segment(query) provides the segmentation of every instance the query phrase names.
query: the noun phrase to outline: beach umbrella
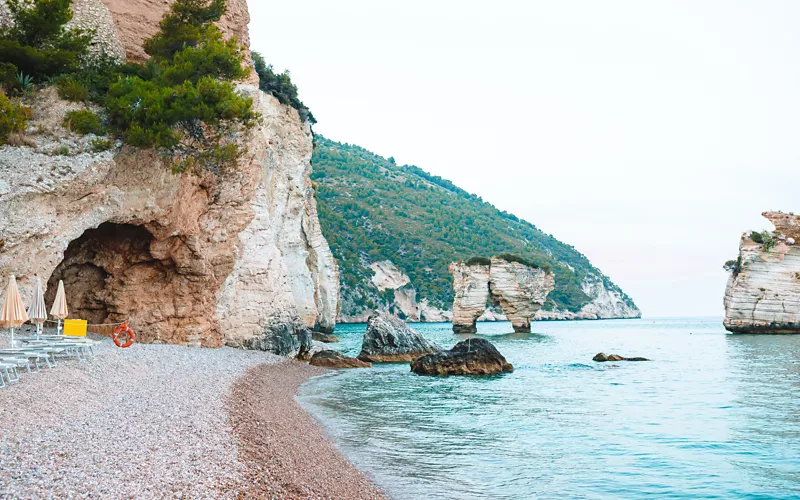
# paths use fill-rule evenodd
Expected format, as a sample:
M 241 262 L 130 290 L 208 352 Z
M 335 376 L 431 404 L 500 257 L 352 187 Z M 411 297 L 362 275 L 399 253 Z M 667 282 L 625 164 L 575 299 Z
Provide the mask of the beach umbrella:
M 10 329 L 11 335 L 11 344 L 13 348 L 15 343 L 14 338 L 14 329 L 20 327 L 28 318 L 27 314 L 24 307 L 22 299 L 19 293 L 14 275 L 11 275 L 6 290 L 2 310 L 0 310 L 0 327 Z
M 27 313 L 29 320 L 37 326 L 36 334 L 37 340 L 39 339 L 43 323 L 47 320 L 47 313 L 42 286 L 41 279 L 37 276 L 35 287 Z
M 68 316 L 68 311 L 64 288 L 63 281 L 59 280 L 57 291 L 53 305 L 50 312 L 50 315 L 58 320 L 58 334 L 61 335 L 61 321 Z

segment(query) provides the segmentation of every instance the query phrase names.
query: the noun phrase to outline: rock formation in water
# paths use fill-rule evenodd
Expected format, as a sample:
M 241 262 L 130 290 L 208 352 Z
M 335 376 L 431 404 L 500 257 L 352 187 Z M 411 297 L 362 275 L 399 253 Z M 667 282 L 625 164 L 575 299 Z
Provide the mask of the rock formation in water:
M 489 302 L 500 306 L 505 316 L 516 332 L 530 332 L 530 323 L 547 298 L 547 294 L 554 288 L 554 277 L 550 272 L 518 262 L 512 262 L 499 258 L 492 258 L 489 265 L 458 262 L 451 264 L 450 271 L 454 280 L 453 331 L 457 333 L 473 333 L 477 331 L 476 321 L 484 313 Z
M 484 339 L 477 338 L 462 341 L 456 344 L 451 350 L 438 352 L 418 358 L 411 362 L 411 371 L 421 375 L 490 375 L 513 371 L 513 367 L 491 343 Z
M 368 368 L 373 365 L 369 362 L 363 361 L 356 358 L 347 357 L 336 351 L 330 350 L 323 350 L 316 353 L 310 358 L 310 365 L 335 369 L 360 368 Z
M 296 111 L 246 81 L 237 90 L 252 98 L 264 121 L 243 139 L 249 149 L 237 168 L 222 174 L 173 174 L 152 151 L 126 147 L 95 154 L 88 143 L 91 137 L 72 134 L 60 126 L 66 110 L 83 109 L 83 105 L 60 100 L 52 88 L 41 92 L 35 99 L 29 146 L 5 146 L 0 151 L 0 275 L 17 274 L 23 295 L 28 295 L 37 275 L 47 282 L 50 301 L 58 279 L 64 279 L 72 315 L 96 324 L 128 320 L 140 341 L 215 347 L 225 344 L 291 354 L 311 339 L 308 327 L 328 333 L 334 328 L 338 299 L 338 269 L 319 227 L 315 198 L 310 180 L 312 137 L 309 125 L 301 121 Z M 141 41 L 154 33 L 170 2 L 164 0 L 104 1 L 110 11 L 99 1 L 80 0 L 73 23 L 93 23 L 105 51 L 142 59 Z M 247 44 L 247 10 L 245 0 L 230 0 L 221 28 Z M 66 148 L 70 154 L 53 153 Z
M 741 237 L 738 258 L 725 266 L 731 271 L 724 297 L 725 314 L 724 325 L 727 330 L 737 333 L 800 333 L 800 248 L 796 245 L 800 238 L 800 216 L 775 212 L 764 212 L 764 216 L 774 225 L 775 231 L 771 233 L 746 232 Z
M 596 362 L 622 361 L 649 361 L 649 359 L 642 357 L 633 357 L 629 358 L 614 354 L 607 355 L 601 352 L 595 355 L 592 359 Z
M 403 321 L 389 314 L 379 312 L 369 318 L 367 329 L 364 335 L 361 353 L 356 357 L 360 360 L 371 362 L 408 362 L 423 355 L 440 351 L 438 347 L 424 338 L 420 333 L 412 329 Z

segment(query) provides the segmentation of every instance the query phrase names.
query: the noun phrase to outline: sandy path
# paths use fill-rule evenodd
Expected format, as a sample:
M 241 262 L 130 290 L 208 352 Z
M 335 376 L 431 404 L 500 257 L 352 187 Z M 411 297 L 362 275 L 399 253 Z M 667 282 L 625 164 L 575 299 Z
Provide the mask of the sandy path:
M 312 498 L 357 499 L 382 498 L 381 492 L 339 452 L 311 416 L 302 409 L 295 399 L 298 388 L 311 376 L 326 373 L 322 369 L 287 360 L 279 365 L 266 365 L 253 368 L 234 384 L 228 405 L 233 432 L 239 444 L 240 460 L 247 465 L 246 482 L 239 490 L 242 498 Z

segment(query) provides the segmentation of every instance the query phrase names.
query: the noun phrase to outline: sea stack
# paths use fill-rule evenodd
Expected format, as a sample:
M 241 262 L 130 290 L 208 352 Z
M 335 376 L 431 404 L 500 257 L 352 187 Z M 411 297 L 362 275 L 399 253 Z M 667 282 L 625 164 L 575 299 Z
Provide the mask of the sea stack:
M 776 227 L 774 232 L 746 232 L 741 237 L 738 257 L 726 263 L 725 267 L 731 274 L 726 288 L 724 300 L 725 311 L 724 328 L 735 333 L 800 333 L 800 249 L 796 246 L 800 238 L 800 216 L 775 212 L 762 213 Z
M 555 284 L 553 273 L 520 259 L 509 256 L 483 260 L 475 259 L 465 262 L 458 262 L 450 265 L 450 271 L 454 279 L 453 329 L 455 333 L 475 333 L 477 329 L 476 320 L 484 312 L 489 301 L 500 306 L 516 332 L 530 332 L 530 322 L 542 306 Z

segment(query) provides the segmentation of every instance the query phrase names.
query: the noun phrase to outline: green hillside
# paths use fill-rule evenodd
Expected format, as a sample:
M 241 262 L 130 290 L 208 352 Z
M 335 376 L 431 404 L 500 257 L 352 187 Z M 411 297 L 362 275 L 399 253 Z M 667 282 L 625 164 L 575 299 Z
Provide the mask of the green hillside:
M 392 291 L 380 295 L 370 280 L 373 273 L 369 267 L 372 262 L 388 259 L 409 276 L 419 299 L 427 298 L 431 305 L 445 309 L 452 305 L 452 280 L 447 267 L 452 261 L 510 253 L 516 254 L 542 267 L 550 267 L 555 274 L 556 286 L 544 309 L 578 310 L 591 300 L 581 289 L 581 281 L 588 275 L 596 276 L 610 290 L 620 290 L 572 246 L 563 243 L 513 215 L 499 210 L 479 197 L 462 190 L 447 180 L 429 174 L 415 166 L 397 166 L 392 158 L 386 159 L 357 146 L 338 143 L 317 135 L 315 141 L 312 178 L 315 185 L 322 229 L 341 268 L 343 312 L 348 315 L 373 308 L 381 302 L 392 303 Z M 633 306 L 632 300 L 623 294 L 624 300 Z

